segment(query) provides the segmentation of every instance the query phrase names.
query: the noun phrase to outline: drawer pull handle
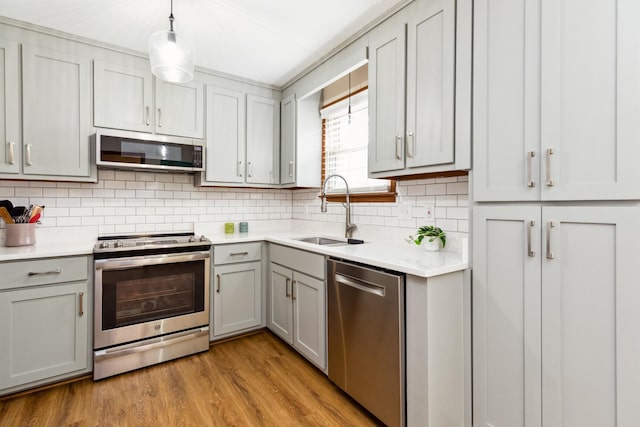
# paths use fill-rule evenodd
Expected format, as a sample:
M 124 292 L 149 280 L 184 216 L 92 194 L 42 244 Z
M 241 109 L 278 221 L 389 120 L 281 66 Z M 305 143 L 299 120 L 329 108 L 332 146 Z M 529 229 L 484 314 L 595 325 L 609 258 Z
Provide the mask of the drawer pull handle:
M 63 273 L 61 269 L 56 269 L 54 270 L 38 272 L 28 272 L 28 276 L 37 276 L 44 275 L 59 274 Z
M 532 163 L 532 159 L 535 157 L 536 153 L 535 151 L 529 151 L 527 154 L 527 186 L 531 188 L 535 187 L 535 180 L 533 180 L 532 174 L 532 170 L 533 166 Z
M 396 136 L 396 140 L 395 155 L 396 159 L 401 160 L 402 158 L 402 135 L 398 135 Z
M 157 123 L 158 127 L 162 127 L 161 110 L 161 108 L 158 108 L 157 111 L 158 112 L 157 119 Z
M 552 187 L 556 184 L 552 178 L 551 165 L 551 156 L 555 154 L 554 149 L 550 148 L 546 150 L 546 184 L 548 187 Z
M 217 286 L 216 293 L 220 293 L 221 283 L 221 278 L 220 274 L 217 274 Z
M 230 253 L 230 256 L 245 256 L 249 254 L 246 250 L 245 252 L 240 252 Z
M 552 260 L 550 259 L 555 259 L 555 255 L 552 250 L 551 237 L 551 229 L 555 227 L 556 225 L 555 221 L 549 221 L 547 224 L 547 234 L 546 249 L 547 253 L 546 258 Z
M 145 107 L 146 115 L 146 121 L 145 119 L 146 126 L 149 126 L 150 124 L 150 110 L 149 106 L 147 106 Z
M 527 240 L 528 256 L 531 257 L 535 257 L 535 250 L 533 250 L 532 245 L 532 231 L 535 225 L 535 221 L 534 220 L 530 220 L 527 229 Z
M 286 298 L 289 298 L 291 295 L 289 288 L 291 283 L 291 279 L 290 278 L 286 278 L 285 290 L 285 294 Z
M 296 300 L 295 291 L 295 287 L 297 283 L 297 281 L 296 280 L 292 280 L 291 292 L 291 296 L 292 300 Z
M 413 132 L 408 132 L 407 137 L 407 157 L 412 158 L 414 157 L 415 145 L 414 135 Z
M 15 142 L 10 141 L 8 144 L 9 150 L 8 163 L 12 165 L 15 164 L 14 152 Z
M 28 166 L 32 166 L 32 157 L 31 153 L 32 151 L 32 144 L 26 144 L 26 165 Z
M 80 292 L 79 295 L 79 316 L 83 316 L 84 314 L 84 292 Z

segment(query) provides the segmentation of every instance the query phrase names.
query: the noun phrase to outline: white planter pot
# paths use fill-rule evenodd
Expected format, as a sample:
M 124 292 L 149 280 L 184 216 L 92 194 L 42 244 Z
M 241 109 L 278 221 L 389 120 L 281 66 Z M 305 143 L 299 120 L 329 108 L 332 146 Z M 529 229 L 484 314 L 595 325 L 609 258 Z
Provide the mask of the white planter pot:
M 421 245 L 425 251 L 438 251 L 440 248 L 440 239 L 436 237 L 432 242 L 429 241 L 430 237 L 426 237 L 422 240 Z

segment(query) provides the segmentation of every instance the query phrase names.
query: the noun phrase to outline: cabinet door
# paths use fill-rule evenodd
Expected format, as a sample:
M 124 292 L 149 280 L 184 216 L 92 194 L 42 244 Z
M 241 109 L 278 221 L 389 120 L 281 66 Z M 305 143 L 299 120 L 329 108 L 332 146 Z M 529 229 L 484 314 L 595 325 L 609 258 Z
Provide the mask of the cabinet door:
M 0 367 L 0 388 L 8 388 L 84 369 L 87 367 L 87 340 L 88 314 L 84 312 L 88 306 L 87 295 L 87 282 L 20 289 L 0 293 Z
M 405 25 L 399 27 L 393 32 L 380 35 L 369 42 L 369 63 L 368 68 L 369 90 L 369 103 L 368 107 L 369 119 L 368 172 L 378 172 L 403 169 L 405 165 L 403 136 L 405 122 Z
M 297 272 L 293 272 L 292 288 L 294 335 L 293 346 L 321 369 L 326 369 L 326 289 L 325 282 Z
M 274 99 L 247 95 L 247 176 L 246 180 L 248 183 L 271 184 L 278 183 L 279 145 L 278 130 L 275 124 L 279 122 L 279 107 Z
M 205 181 L 243 183 L 245 166 L 244 162 L 245 154 L 245 97 L 244 93 L 216 87 L 207 87 L 206 160 Z
M 0 151 L 0 173 L 20 173 L 20 138 L 19 105 L 19 57 L 18 55 L 19 47 L 17 43 L 0 39 L 0 144 L 2 144 Z
M 293 308 L 291 298 L 292 276 L 292 271 L 271 262 L 270 274 L 269 305 L 269 320 L 268 325 L 271 331 L 278 335 L 285 341 L 292 345 L 293 342 Z
M 94 126 L 145 132 L 150 132 L 154 130 L 153 117 L 152 74 L 149 69 L 140 69 L 110 64 L 99 61 L 94 61 Z
M 493 206 L 489 207 L 474 207 L 473 219 L 473 406 L 474 427 L 540 427 L 541 384 L 540 325 L 540 207 L 522 207 Z
M 167 82 L 156 78 L 156 97 L 155 130 L 158 134 L 172 135 L 190 138 L 204 139 L 204 84 L 196 81 L 180 84 Z
M 296 166 L 295 162 L 296 154 L 296 130 L 296 110 L 295 95 L 292 95 L 281 101 L 281 129 L 280 146 L 281 152 L 280 184 L 292 184 L 296 182 Z
M 474 197 L 476 201 L 538 200 L 540 196 L 539 164 L 540 154 L 539 74 L 540 0 L 475 0 L 474 5 L 474 50 L 473 73 L 474 78 L 473 111 L 473 171 Z
M 455 0 L 434 0 L 426 2 L 418 3 L 417 13 L 412 14 L 408 21 L 407 46 L 407 91 L 406 114 L 406 167 L 418 167 L 450 163 L 454 163 L 454 103 L 455 53 Z
M 262 317 L 262 301 L 261 262 L 255 262 L 219 266 L 215 266 L 215 289 L 213 293 L 213 335 L 217 336 L 253 327 L 260 326 Z
M 25 45 L 23 49 L 23 143 L 24 147 L 23 172 L 27 175 L 47 175 L 77 177 L 91 175 L 89 137 L 91 132 L 90 107 L 91 94 L 90 77 L 90 59 Z
M 640 207 L 543 207 L 543 217 L 545 254 L 542 260 L 542 401 L 543 426 L 548 427 L 595 427 L 606 426 L 629 427 L 640 425 L 640 408 L 638 404 L 640 371 L 637 360 L 640 349 L 640 311 L 637 306 L 640 298 L 637 275 L 638 254 L 640 254 Z
M 640 74 L 640 41 L 637 24 L 640 17 L 640 2 L 633 0 L 607 1 L 593 0 L 542 0 L 541 63 L 541 108 L 542 176 L 546 184 L 542 189 L 542 200 L 608 200 L 640 198 L 640 143 L 640 122 L 637 115 L 640 110 L 640 86 L 637 79 Z

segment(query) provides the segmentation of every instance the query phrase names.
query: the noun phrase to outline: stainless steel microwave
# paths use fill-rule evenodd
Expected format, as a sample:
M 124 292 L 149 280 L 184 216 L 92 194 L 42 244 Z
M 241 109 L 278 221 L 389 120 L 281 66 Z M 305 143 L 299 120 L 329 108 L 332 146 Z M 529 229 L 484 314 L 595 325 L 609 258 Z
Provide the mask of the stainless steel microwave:
M 204 170 L 204 146 L 200 143 L 190 139 L 121 131 L 105 130 L 94 134 L 95 142 L 96 163 L 98 167 L 105 168 L 151 170 L 158 170 L 180 172 L 195 172 Z

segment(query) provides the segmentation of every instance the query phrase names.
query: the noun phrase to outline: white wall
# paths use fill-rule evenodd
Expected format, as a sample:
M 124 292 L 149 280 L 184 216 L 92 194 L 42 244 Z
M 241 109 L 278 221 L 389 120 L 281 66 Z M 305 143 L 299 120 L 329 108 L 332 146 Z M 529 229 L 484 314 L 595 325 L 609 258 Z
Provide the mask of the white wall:
M 339 236 L 344 232 L 344 208 L 339 203 L 329 203 L 328 213 L 320 213 L 319 190 L 256 189 L 208 187 L 193 187 L 193 175 L 185 174 L 134 172 L 99 170 L 99 183 L 94 184 L 30 181 L 0 181 L 0 199 L 10 199 L 14 205 L 40 204 L 46 206 L 40 228 L 85 227 L 100 234 L 178 231 L 193 231 L 195 226 L 227 222 L 250 221 L 296 220 L 297 225 Z M 397 203 L 356 203 L 352 209 L 352 221 L 359 226 L 355 236 L 370 240 L 403 240 L 421 225 L 436 224 L 448 233 L 452 251 L 459 249 L 460 239 L 468 236 L 468 182 L 466 177 L 461 177 L 400 181 L 397 186 L 398 198 Z M 434 220 L 426 220 L 426 203 L 435 203 Z

